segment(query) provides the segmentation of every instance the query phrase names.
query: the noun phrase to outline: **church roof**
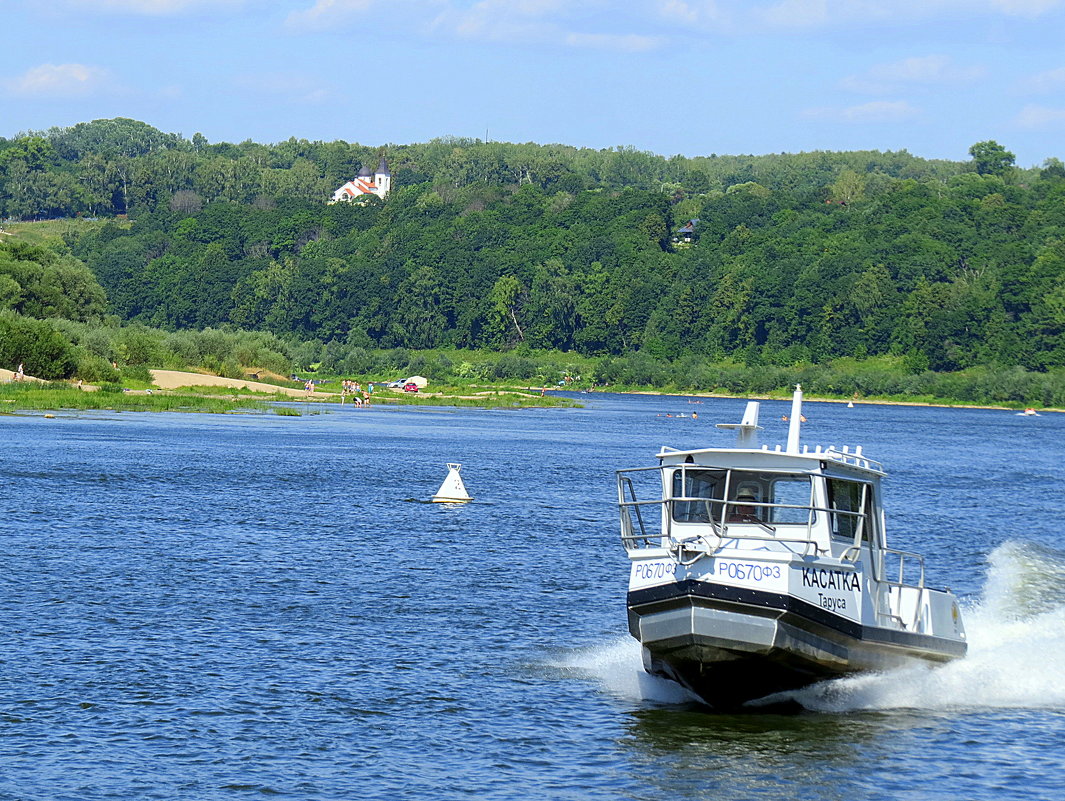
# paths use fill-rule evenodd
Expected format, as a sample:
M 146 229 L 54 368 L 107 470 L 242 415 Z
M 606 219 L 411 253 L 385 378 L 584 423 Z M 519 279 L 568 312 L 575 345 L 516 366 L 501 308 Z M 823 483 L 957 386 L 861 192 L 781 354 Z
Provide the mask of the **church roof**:
M 334 193 L 334 199 L 339 199 L 343 196 L 352 197 L 356 197 L 363 195 L 376 194 L 376 187 L 374 183 L 363 178 L 359 178 L 348 182 Z
M 389 168 L 386 159 L 382 156 L 379 163 L 376 173 L 379 174 L 390 175 Z
M 358 174 L 359 177 L 369 177 L 373 175 L 372 170 L 368 164 L 364 164 L 360 170 Z

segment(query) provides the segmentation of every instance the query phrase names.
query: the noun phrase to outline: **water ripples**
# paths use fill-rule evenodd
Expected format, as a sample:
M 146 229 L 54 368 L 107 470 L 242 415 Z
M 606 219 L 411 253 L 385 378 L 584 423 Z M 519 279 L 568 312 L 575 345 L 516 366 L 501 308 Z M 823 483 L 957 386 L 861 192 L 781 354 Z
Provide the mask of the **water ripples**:
M 344 410 L 304 418 L 137 415 L 2 419 L 7 446 L 0 456 L 0 631 L 0 799 L 348 799 L 356 797 L 450 798 L 919 798 L 913 774 L 942 779 L 946 798 L 1048 798 L 1061 772 L 1062 702 L 1035 703 L 1038 686 L 991 711 L 951 705 L 980 682 L 996 687 L 995 657 L 908 697 L 867 694 L 793 718 L 708 716 L 672 685 L 641 674 L 637 645 L 625 635 L 626 560 L 617 538 L 613 470 L 649 462 L 660 444 L 689 447 L 726 443 L 711 423 L 739 419 L 742 401 L 706 401 L 697 421 L 656 418 L 684 399 L 583 397 L 595 410 L 436 413 L 419 410 Z M 996 549 L 1012 538 L 1000 512 L 1020 485 L 1036 483 L 1042 512 L 1061 523 L 1061 419 L 1041 416 L 1043 450 L 1021 463 L 1001 456 L 1026 421 L 973 410 L 914 410 L 814 405 L 810 414 L 813 442 L 837 425 L 889 467 L 889 531 L 897 546 L 926 552 L 932 576 L 985 606 L 986 576 L 1002 578 L 1007 607 L 1026 586 L 1031 593 L 1026 613 L 1051 638 L 1054 582 L 1017 578 L 1020 562 Z M 443 478 L 447 461 L 461 461 L 473 504 L 423 504 Z M 1030 634 L 1005 623 L 986 653 L 1038 653 Z M 1057 531 L 1037 530 L 1027 536 L 1051 549 Z M 1038 568 L 1047 576 L 1058 556 L 1049 550 Z

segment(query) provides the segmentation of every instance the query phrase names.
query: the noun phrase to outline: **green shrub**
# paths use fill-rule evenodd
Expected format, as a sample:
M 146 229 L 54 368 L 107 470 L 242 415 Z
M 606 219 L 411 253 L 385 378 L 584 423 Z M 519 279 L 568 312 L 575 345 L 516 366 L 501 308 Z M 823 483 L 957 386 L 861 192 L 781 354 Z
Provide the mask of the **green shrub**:
M 114 370 L 110 361 L 99 355 L 80 347 L 76 351 L 76 363 L 74 371 L 74 376 L 92 384 L 97 384 L 107 381 L 118 381 L 119 373 Z
M 150 369 L 145 365 L 132 365 L 121 368 L 121 377 L 123 380 L 140 382 L 153 383 L 153 378 Z
M 76 352 L 69 340 L 49 322 L 20 316 L 12 312 L 0 313 L 0 364 L 14 370 L 21 362 L 26 374 L 46 379 L 68 378 L 73 374 L 76 363 Z
M 246 377 L 243 369 L 235 357 L 231 356 L 222 363 L 219 373 L 222 377 L 234 379 L 241 379 Z

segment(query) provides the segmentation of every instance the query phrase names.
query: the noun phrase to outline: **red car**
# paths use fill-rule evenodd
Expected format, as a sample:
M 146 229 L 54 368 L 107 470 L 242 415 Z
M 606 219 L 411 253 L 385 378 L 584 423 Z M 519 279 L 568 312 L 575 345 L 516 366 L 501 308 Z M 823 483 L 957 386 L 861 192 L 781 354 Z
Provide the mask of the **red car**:
M 403 386 L 403 390 L 406 392 L 418 392 L 419 388 L 417 384 L 413 382 L 409 382 Z

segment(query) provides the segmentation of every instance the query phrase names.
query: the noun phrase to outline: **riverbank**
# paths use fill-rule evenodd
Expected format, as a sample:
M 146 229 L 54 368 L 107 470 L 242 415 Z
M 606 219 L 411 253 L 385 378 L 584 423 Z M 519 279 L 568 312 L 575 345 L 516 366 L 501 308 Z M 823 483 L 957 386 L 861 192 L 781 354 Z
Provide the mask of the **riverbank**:
M 188 370 L 144 370 L 146 380 L 103 385 L 104 394 L 97 398 L 90 397 L 102 387 L 45 381 L 28 375 L 16 383 L 12 370 L 0 369 L 0 412 L 62 408 L 172 411 L 177 410 L 221 412 L 266 409 L 271 403 L 300 401 L 306 403 L 353 403 L 352 397 L 339 392 L 339 378 L 316 378 L 315 390 L 308 392 L 302 383 L 254 370 L 248 378 L 233 378 Z M 482 380 L 410 393 L 377 385 L 371 397 L 372 404 L 490 408 L 549 408 L 581 406 L 580 401 L 569 396 L 578 393 L 592 395 L 602 392 L 693 399 L 725 398 L 788 402 L 790 394 L 780 391 L 754 393 L 690 391 L 627 386 L 536 386 L 486 383 Z M 807 391 L 806 400 L 819 402 L 1016 411 L 1032 407 L 1038 412 L 1065 412 L 1064 408 L 1012 401 L 1001 403 L 977 403 L 925 395 L 912 397 L 888 396 L 842 397 Z M 64 388 L 73 395 L 55 394 Z M 38 395 L 30 387 L 38 387 Z
M 865 397 L 857 398 L 845 398 L 820 396 L 804 393 L 804 401 L 860 405 L 885 405 L 943 408 L 999 410 L 1006 411 L 1022 411 L 1031 407 L 1038 413 L 1065 413 L 1065 408 L 1030 406 L 1021 403 L 999 404 L 980 404 L 956 402 L 945 399 L 909 399 Z M 748 394 L 696 393 L 675 393 L 650 390 L 625 390 L 604 389 L 595 391 L 642 395 L 684 398 L 731 399 L 790 402 L 792 396 L 781 394 Z
M 304 412 L 282 403 L 325 404 L 352 404 L 354 399 L 339 392 L 303 389 L 248 379 L 237 379 L 188 371 L 150 370 L 151 382 L 130 382 L 130 387 L 117 384 L 93 385 L 75 385 L 64 382 L 46 382 L 30 376 L 15 381 L 12 371 L 0 370 L 0 414 L 28 411 L 99 410 L 122 411 L 175 411 L 209 413 L 255 412 L 299 416 Z M 561 408 L 580 407 L 574 399 L 509 388 L 407 393 L 401 390 L 379 389 L 370 397 L 372 405 L 413 406 L 440 406 L 482 408 Z
M 21 412 L 53 412 L 98 410 L 122 412 L 129 411 L 218 413 L 268 413 L 271 409 L 267 400 L 256 398 L 214 397 L 193 392 L 125 391 L 108 387 L 100 389 L 92 387 L 93 391 L 64 384 L 20 382 L 0 384 L 0 414 L 15 414 Z

